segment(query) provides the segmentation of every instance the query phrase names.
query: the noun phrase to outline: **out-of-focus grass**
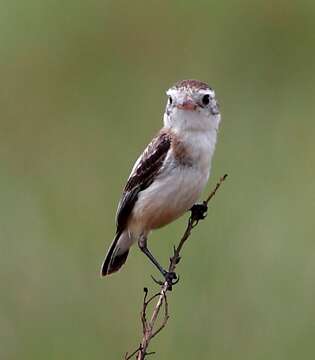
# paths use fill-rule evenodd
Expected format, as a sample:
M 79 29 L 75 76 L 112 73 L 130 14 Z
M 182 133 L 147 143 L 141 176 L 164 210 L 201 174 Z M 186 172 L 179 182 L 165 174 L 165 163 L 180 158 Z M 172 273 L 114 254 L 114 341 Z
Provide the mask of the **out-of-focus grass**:
M 135 248 L 122 272 L 106 280 L 98 278 L 99 265 L 114 233 L 114 216 L 121 190 L 134 160 L 160 126 L 165 100 L 164 91 L 178 79 L 195 77 L 207 81 L 215 88 L 221 105 L 223 120 L 211 180 L 212 184 L 226 171 L 230 177 L 212 203 L 208 218 L 195 232 L 184 250 L 183 260 L 178 269 L 182 279 L 170 298 L 171 321 L 152 345 L 160 358 L 187 359 L 290 359 L 314 357 L 315 316 L 314 311 L 315 281 L 314 196 L 314 95 L 314 4 L 304 1 L 287 3 L 283 1 L 183 2 L 120 2 L 30 1 L 24 3 L 13 1 L 0 4 L 1 31 L 0 36 L 0 187 L 1 191 L 0 212 L 0 345 L 0 359 L 118 359 L 138 342 L 140 333 L 139 312 L 143 286 L 154 287 L 149 276 L 155 270 Z M 183 230 L 185 218 L 153 234 L 150 245 L 165 264 L 174 244 Z

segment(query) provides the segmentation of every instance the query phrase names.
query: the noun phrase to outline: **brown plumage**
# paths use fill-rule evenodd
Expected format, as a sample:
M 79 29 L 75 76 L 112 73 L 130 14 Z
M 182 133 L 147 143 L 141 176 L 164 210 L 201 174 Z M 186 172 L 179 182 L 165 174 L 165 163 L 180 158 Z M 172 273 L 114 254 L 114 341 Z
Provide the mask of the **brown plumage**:
M 214 151 L 220 118 L 214 92 L 206 83 L 196 80 L 182 80 L 166 91 L 169 98 L 164 116 L 164 127 L 147 147 L 141 156 L 136 162 L 128 179 L 118 206 L 116 218 L 116 235 L 105 257 L 101 270 L 102 277 L 119 270 L 126 260 L 131 246 L 137 241 L 141 250 L 146 254 L 163 275 L 166 273 L 146 247 L 146 239 L 151 231 L 171 223 L 185 213 L 197 200 L 208 179 L 212 155 Z
M 161 168 L 169 150 L 171 145 L 171 134 L 167 131 L 162 131 L 150 142 L 128 180 L 123 192 L 122 197 L 118 206 L 116 221 L 116 235 L 107 254 L 101 269 L 102 276 L 108 275 L 118 270 L 126 261 L 129 251 L 128 250 L 119 254 L 117 252 L 117 242 L 127 226 L 131 213 L 138 198 L 139 193 L 149 187 Z
M 192 166 L 193 162 L 192 158 L 191 157 L 187 148 L 180 137 L 174 134 L 172 134 L 171 148 L 172 148 L 174 155 L 175 158 L 180 165 L 191 166 Z
M 197 90 L 199 89 L 203 89 L 206 90 L 211 88 L 205 83 L 198 80 L 190 79 L 186 80 L 182 80 L 178 82 L 173 86 L 178 89 L 181 88 L 193 88 Z
M 127 223 L 130 214 L 138 197 L 139 192 L 147 188 L 153 181 L 164 161 L 171 144 L 171 136 L 169 132 L 165 131 L 161 131 L 150 143 L 145 150 L 138 164 L 130 176 L 124 189 L 122 197 L 117 210 L 117 231 L 123 231 Z

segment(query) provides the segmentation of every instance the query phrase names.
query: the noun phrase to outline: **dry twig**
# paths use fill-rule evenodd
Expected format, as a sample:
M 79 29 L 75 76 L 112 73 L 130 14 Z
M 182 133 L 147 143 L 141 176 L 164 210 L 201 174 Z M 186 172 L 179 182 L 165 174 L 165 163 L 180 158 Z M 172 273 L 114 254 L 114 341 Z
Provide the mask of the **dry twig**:
M 138 348 L 130 354 L 126 353 L 124 359 L 127 360 L 132 359 L 135 355 L 137 360 L 144 360 L 146 356 L 153 354 L 155 352 L 147 352 L 148 347 L 151 340 L 154 337 L 165 327 L 169 318 L 167 296 L 167 292 L 172 290 L 172 286 L 166 281 L 161 284 L 160 291 L 148 299 L 148 289 L 144 287 L 144 294 L 143 305 L 141 313 L 141 317 L 143 332 L 142 340 Z M 194 212 L 192 208 L 191 216 L 188 221 L 187 227 L 177 247 L 174 248 L 173 256 L 170 258 L 170 262 L 168 270 L 170 272 L 174 272 L 180 260 L 180 253 L 184 244 L 190 235 L 193 228 L 198 225 L 199 221 L 207 215 Z M 227 174 L 221 177 L 221 178 L 207 198 L 203 203 L 204 208 L 206 209 L 209 202 L 213 198 L 223 182 L 227 178 Z M 147 319 L 147 306 L 157 298 L 158 298 L 157 302 L 154 307 L 150 320 Z M 161 324 L 155 331 L 154 329 L 157 319 L 163 305 L 164 305 L 164 316 Z

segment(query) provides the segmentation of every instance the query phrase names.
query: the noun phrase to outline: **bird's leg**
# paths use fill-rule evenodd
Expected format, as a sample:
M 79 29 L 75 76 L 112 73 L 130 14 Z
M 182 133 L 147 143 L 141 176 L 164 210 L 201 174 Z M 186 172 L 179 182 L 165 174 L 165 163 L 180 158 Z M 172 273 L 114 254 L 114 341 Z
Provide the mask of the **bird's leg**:
M 169 290 L 173 289 L 172 288 L 172 285 L 176 284 L 178 282 L 176 274 L 173 272 L 169 272 L 164 269 L 155 258 L 150 251 L 147 246 L 147 238 L 145 235 L 141 235 L 138 241 L 138 245 L 140 249 L 150 260 L 157 268 L 163 276 L 167 282 L 169 286 Z M 156 281 L 153 277 L 152 277 L 154 281 L 161 285 L 164 283 L 162 282 Z
M 164 277 L 167 273 L 167 272 L 159 263 L 155 258 L 150 251 L 147 246 L 147 237 L 143 235 L 141 235 L 139 239 L 138 244 L 140 249 L 150 260 L 158 269 Z
M 207 215 L 208 207 L 206 202 L 201 202 L 203 203 L 198 203 L 192 206 L 191 210 L 190 208 L 191 214 L 191 219 L 196 222 L 200 221 L 198 220 L 203 220 Z

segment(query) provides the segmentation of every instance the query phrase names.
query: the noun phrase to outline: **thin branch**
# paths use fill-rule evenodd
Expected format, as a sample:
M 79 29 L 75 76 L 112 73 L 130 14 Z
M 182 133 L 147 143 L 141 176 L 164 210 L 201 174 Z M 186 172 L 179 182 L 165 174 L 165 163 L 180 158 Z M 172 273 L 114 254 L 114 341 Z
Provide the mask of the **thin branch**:
M 220 187 L 221 185 L 226 179 L 228 175 L 226 174 L 222 176 L 219 181 L 216 185 L 215 187 L 208 197 L 205 202 L 206 202 L 207 205 L 213 197 L 214 197 L 217 191 Z
M 168 309 L 168 303 L 166 294 L 164 294 L 164 307 L 165 311 L 164 315 L 164 319 L 160 327 L 152 334 L 151 339 L 157 335 L 166 325 L 167 322 L 169 318 Z
M 144 294 L 143 305 L 141 313 L 141 318 L 143 331 L 143 335 L 141 343 L 137 349 L 129 355 L 126 353 L 124 360 L 128 360 L 136 356 L 137 360 L 144 360 L 146 356 L 153 354 L 155 352 L 147 352 L 148 347 L 152 338 L 156 336 L 166 325 L 169 318 L 168 304 L 167 297 L 167 292 L 172 290 L 172 287 L 168 281 L 161 284 L 160 292 L 152 296 L 147 301 L 148 289 L 144 287 Z M 227 173 L 220 178 L 220 179 L 213 190 L 206 199 L 201 206 L 202 213 L 196 211 L 192 208 L 186 229 L 177 247 L 174 246 L 173 255 L 170 259 L 170 263 L 167 271 L 174 273 L 177 265 L 181 259 L 180 254 L 184 244 L 189 237 L 192 231 L 192 229 L 198 225 L 199 221 L 205 218 L 207 207 L 210 201 L 215 195 L 218 190 L 227 177 Z M 147 306 L 156 298 L 158 298 L 153 310 L 150 321 L 147 320 Z M 164 305 L 164 316 L 160 326 L 155 331 L 154 329 L 159 313 Z
M 128 360 L 132 359 L 132 357 L 136 355 L 140 350 L 141 352 L 141 343 L 138 348 L 132 353 L 129 355 L 128 356 L 128 351 L 125 355 L 124 360 Z

